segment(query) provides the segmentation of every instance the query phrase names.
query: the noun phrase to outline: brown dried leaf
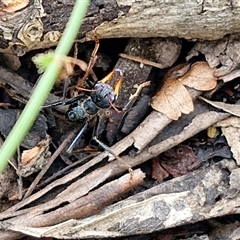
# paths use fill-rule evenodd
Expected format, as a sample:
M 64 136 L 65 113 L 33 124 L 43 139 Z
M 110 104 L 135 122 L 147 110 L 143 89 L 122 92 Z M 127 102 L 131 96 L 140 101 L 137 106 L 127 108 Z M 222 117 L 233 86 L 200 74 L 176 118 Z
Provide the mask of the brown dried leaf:
M 174 177 L 182 176 L 182 175 L 186 174 L 194 169 L 195 169 L 195 165 L 201 161 L 195 156 L 195 155 L 193 151 L 189 146 L 183 145 L 179 145 L 174 147 L 159 155 L 160 163 L 162 167 Z
M 41 155 L 45 154 L 48 150 L 49 145 L 51 141 L 51 138 L 47 135 L 45 139 L 41 140 L 36 146 L 28 150 L 23 151 L 23 152 L 21 156 L 21 163 L 23 166 L 28 164 L 33 161 L 36 161 Z
M 214 77 L 215 68 L 210 68 L 207 62 L 201 61 L 202 62 L 197 62 L 193 64 L 188 72 L 184 75 L 178 79 L 182 84 L 191 88 L 202 91 L 206 91 L 211 90 L 215 88 L 217 84 L 217 79 L 218 78 Z
M 153 98 L 151 105 L 155 110 L 160 112 L 164 114 L 169 118 L 173 120 L 178 120 L 178 119 L 181 115 L 181 113 L 188 114 L 192 111 L 194 110 L 193 102 L 192 99 L 187 90 L 182 84 L 181 82 L 176 79 L 172 77 L 168 77 L 170 78 L 166 79 L 162 87 L 158 92 Z
M 63 69 L 62 67 L 61 71 L 58 76 L 58 81 L 66 80 L 69 76 L 73 75 L 75 70 L 74 69 L 74 65 L 77 65 L 81 70 L 86 72 L 87 70 L 88 64 L 85 62 L 79 59 L 78 59 L 71 57 L 67 56 L 61 59 L 63 62 Z
M 85 61 L 71 57 L 67 56 L 67 58 L 66 56 L 64 60 L 66 64 L 67 63 L 74 65 L 77 65 L 81 70 L 86 72 L 88 67 L 88 65 Z
M 162 182 L 164 179 L 168 178 L 170 174 L 160 165 L 160 162 L 159 157 L 155 157 L 154 159 L 153 157 L 152 164 L 152 178 L 158 181 L 158 182 Z
M 40 148 L 36 146 L 35 147 L 29 150 L 27 150 L 23 151 L 21 161 L 22 164 L 25 165 L 32 161 L 38 154 L 40 150 Z

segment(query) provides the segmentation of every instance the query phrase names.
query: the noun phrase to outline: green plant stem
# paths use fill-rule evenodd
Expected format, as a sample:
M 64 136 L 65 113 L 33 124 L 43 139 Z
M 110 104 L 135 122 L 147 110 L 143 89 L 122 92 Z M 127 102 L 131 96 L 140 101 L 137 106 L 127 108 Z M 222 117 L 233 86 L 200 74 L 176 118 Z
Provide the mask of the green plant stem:
M 9 159 L 11 159 L 14 154 L 33 124 L 37 117 L 41 109 L 41 107 L 44 103 L 56 80 L 59 73 L 61 69 L 61 63 L 55 58 L 50 64 L 47 68 L 34 90 L 28 102 L 20 116 L 2 146 L 0 150 L 0 173 L 3 171 L 7 164 Z M 88 6 L 89 0 L 77 0 L 73 9 L 71 16 L 65 29 L 58 45 L 55 51 L 55 56 L 62 56 L 68 54 L 76 37 L 81 24 L 86 12 Z

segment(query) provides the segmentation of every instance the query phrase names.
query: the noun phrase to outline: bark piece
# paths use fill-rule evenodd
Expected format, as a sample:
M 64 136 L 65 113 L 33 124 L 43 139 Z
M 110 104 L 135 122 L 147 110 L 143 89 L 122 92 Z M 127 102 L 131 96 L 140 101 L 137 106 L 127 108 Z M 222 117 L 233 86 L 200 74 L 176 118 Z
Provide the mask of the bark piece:
M 28 227 L 31 226 L 39 227 L 44 226 L 48 226 L 62 222 L 71 219 L 71 218 L 78 219 L 88 216 L 101 211 L 104 207 L 110 204 L 115 201 L 121 196 L 128 191 L 140 184 L 141 184 L 145 176 L 145 174 L 139 169 L 125 175 L 118 179 L 108 183 L 104 185 L 100 188 L 90 193 L 86 196 L 78 199 L 68 204 L 67 205 L 65 201 L 65 205 L 54 210 L 54 208 L 47 213 L 42 214 L 38 211 L 32 211 L 16 217 L 16 219 L 13 218 L 8 222 L 14 225 L 15 220 L 19 225 L 24 219 L 24 223 L 22 226 Z
M 209 100 L 200 96 L 199 99 L 200 99 L 217 108 L 224 110 L 224 111 L 232 114 L 233 115 L 240 117 L 240 101 L 239 101 L 235 104 L 230 104 L 222 102 L 214 101 Z
M 191 174 L 170 180 L 144 192 L 117 203 L 107 208 L 99 214 L 82 220 L 71 220 L 50 228 L 27 229 L 36 233 L 38 237 L 43 236 L 60 238 L 63 236 L 70 238 L 86 238 L 86 236 L 97 237 L 103 237 L 122 236 L 147 233 L 168 228 L 191 223 L 224 215 L 226 214 L 239 213 L 239 202 L 240 196 L 238 191 L 235 195 L 231 195 L 233 187 L 229 181 L 229 177 L 237 168 L 234 161 L 224 160 L 206 169 L 197 171 Z M 19 229 L 25 230 L 22 225 L 11 225 L 7 228 L 14 230 Z M 129 212 L 134 213 L 129 216 Z
M 90 5 L 79 34 L 77 38 L 83 38 L 86 34 L 86 40 L 93 39 L 96 33 L 101 38 L 128 37 L 138 37 L 142 38 L 159 37 L 176 37 L 190 39 L 210 40 L 219 39 L 228 34 L 240 32 L 240 28 L 239 24 L 240 16 L 239 4 L 236 0 L 230 4 L 228 0 L 220 1 L 188 1 L 164 2 L 160 0 L 143 1 L 129 0 L 106 0 L 102 1 L 90 1 Z M 45 48 L 56 46 L 62 34 L 74 5 L 75 1 L 71 0 L 67 1 L 60 1 L 54 0 L 50 3 L 47 1 L 33 0 L 24 8 L 18 11 L 9 13 L 5 12 L 1 13 L 0 26 L 0 51 L 13 52 L 18 55 L 22 55 L 26 52 L 34 49 Z
M 227 123 L 228 125 L 227 127 L 223 122 L 216 125 L 221 126 L 222 131 L 224 135 L 225 136 L 233 154 L 233 156 L 239 166 L 240 164 L 240 140 L 239 142 L 240 136 L 240 124 L 239 126 L 240 121 L 239 118 L 233 117 L 229 118 Z M 225 126 L 222 126 L 222 124 L 224 124 Z M 232 119 L 232 122 L 231 120 Z
M 223 82 L 228 82 L 233 80 L 239 77 L 240 77 L 240 71 L 239 69 L 235 69 L 237 70 L 234 70 L 231 72 L 225 75 L 220 77 L 221 80 L 223 80 Z
M 110 22 L 105 22 L 96 28 L 95 32 L 101 37 L 107 38 L 114 37 L 153 37 L 160 36 L 162 37 L 175 36 L 188 39 L 208 39 L 210 40 L 222 38 L 227 32 L 230 33 L 239 32 L 238 25 L 235 15 L 231 15 L 233 10 L 235 14 L 239 13 L 239 3 L 235 2 L 231 7 L 227 1 L 210 2 L 210 1 L 191 2 L 187 1 L 169 2 L 155 1 L 153 0 L 143 4 L 138 1 L 119 0 L 118 2 L 120 6 L 129 6 L 129 11 L 118 18 Z M 93 39 L 93 32 L 87 33 L 87 38 Z M 216 23 L 220 24 L 221 28 L 216 32 Z M 222 17 L 223 12 L 228 20 Z M 231 24 L 231 29 L 229 28 L 229 24 Z M 149 19 L 149 22 L 144 20 Z
M 240 48 L 240 35 L 238 34 L 233 34 L 229 36 L 228 36 L 216 41 L 211 41 L 197 42 L 193 48 L 191 50 L 187 57 L 188 61 L 192 56 L 196 56 L 200 53 L 204 55 L 210 67 L 213 68 L 217 67 L 214 73 L 215 77 L 221 77 L 232 72 L 234 70 L 238 68 L 240 61 L 239 52 L 238 52 Z M 230 79 L 234 76 L 229 76 Z

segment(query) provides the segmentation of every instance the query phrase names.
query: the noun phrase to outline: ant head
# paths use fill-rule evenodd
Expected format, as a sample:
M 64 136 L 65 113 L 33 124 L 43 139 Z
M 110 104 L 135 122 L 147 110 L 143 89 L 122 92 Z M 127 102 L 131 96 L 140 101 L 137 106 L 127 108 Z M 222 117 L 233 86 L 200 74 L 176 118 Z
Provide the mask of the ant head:
M 100 108 L 109 108 L 115 100 L 116 96 L 113 89 L 110 85 L 103 83 L 99 82 L 95 84 L 94 89 L 97 91 L 92 92 L 90 96 L 91 96 L 92 101 Z

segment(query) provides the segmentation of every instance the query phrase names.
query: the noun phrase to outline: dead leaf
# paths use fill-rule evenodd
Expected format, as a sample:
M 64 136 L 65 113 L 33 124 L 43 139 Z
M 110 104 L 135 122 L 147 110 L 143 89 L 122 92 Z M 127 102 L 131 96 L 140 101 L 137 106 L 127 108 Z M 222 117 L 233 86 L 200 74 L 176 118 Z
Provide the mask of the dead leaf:
M 210 68 L 207 62 L 197 62 L 191 66 L 190 70 L 186 72 L 183 76 L 177 78 L 177 77 L 170 76 L 173 71 L 176 71 L 176 67 L 170 70 L 166 75 L 167 77 L 162 87 L 158 93 L 154 96 L 151 106 L 156 110 L 164 114 L 169 118 L 173 120 L 178 120 L 182 113 L 187 114 L 194 110 L 193 102 L 191 97 L 185 86 L 196 89 L 196 90 L 205 91 L 211 90 L 215 88 L 217 84 L 217 79 L 213 76 L 215 69 Z M 189 69 L 185 66 L 184 70 Z
M 211 101 L 205 98 L 201 97 L 198 98 L 217 108 L 236 116 L 240 117 L 240 105 L 238 104 L 231 104 L 220 102 L 215 101 Z
M 178 79 L 182 84 L 191 88 L 193 88 L 200 91 L 206 91 L 211 90 L 215 88 L 217 84 L 217 79 L 214 75 L 215 68 L 210 68 L 207 62 L 201 61 L 202 62 L 197 62 L 193 64 L 188 72 L 184 75 Z
M 155 157 L 154 159 L 153 157 L 152 164 L 152 178 L 158 181 L 158 182 L 162 182 L 162 181 L 170 176 L 170 175 L 160 164 L 160 162 L 159 157 Z
M 23 151 L 21 161 L 22 164 L 25 165 L 32 161 L 38 154 L 40 150 L 40 147 L 37 147 L 37 146 L 33 148 L 32 149 Z
M 154 109 L 164 114 L 169 118 L 173 120 L 178 120 L 178 119 L 181 115 L 181 113 L 188 114 L 194 110 L 192 99 L 187 90 L 180 81 L 172 77 L 168 77 L 170 78 L 166 79 L 162 87 L 158 92 L 153 98 L 151 105 Z
M 22 165 L 26 165 L 28 164 L 39 157 L 41 155 L 46 152 L 46 149 L 48 152 L 48 148 L 51 141 L 51 138 L 47 135 L 45 139 L 41 140 L 36 146 L 28 150 L 23 151 L 22 155 L 21 156 L 21 163 Z
M 159 155 L 160 163 L 163 168 L 174 177 L 182 176 L 183 175 L 195 169 L 195 167 L 200 161 L 189 146 L 183 145 L 179 145 L 174 147 Z

